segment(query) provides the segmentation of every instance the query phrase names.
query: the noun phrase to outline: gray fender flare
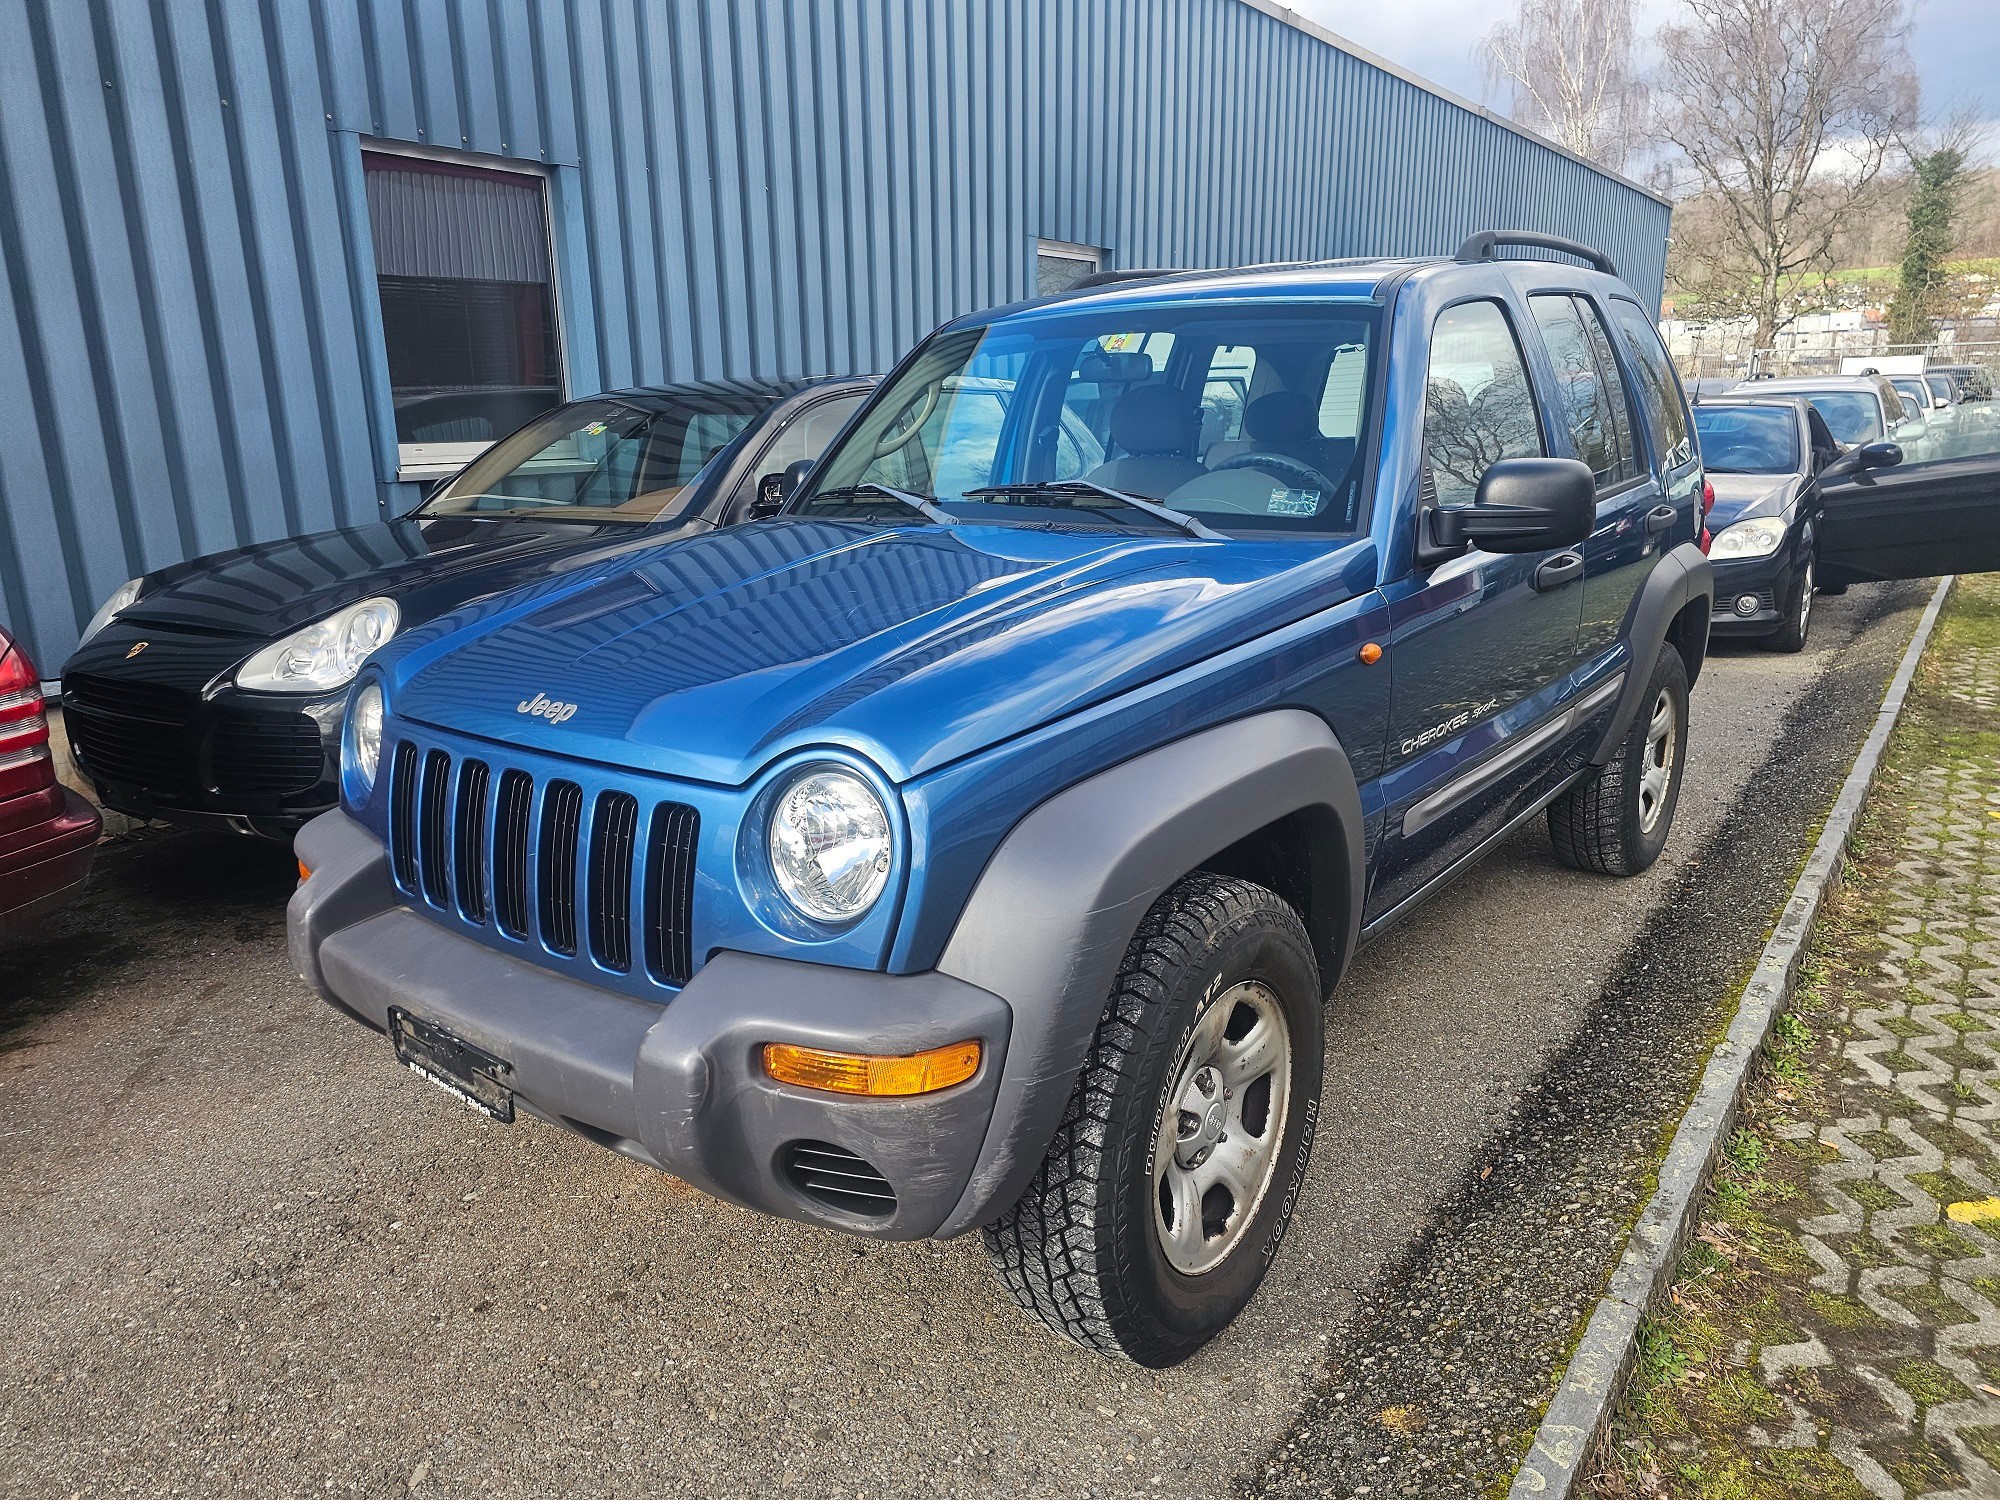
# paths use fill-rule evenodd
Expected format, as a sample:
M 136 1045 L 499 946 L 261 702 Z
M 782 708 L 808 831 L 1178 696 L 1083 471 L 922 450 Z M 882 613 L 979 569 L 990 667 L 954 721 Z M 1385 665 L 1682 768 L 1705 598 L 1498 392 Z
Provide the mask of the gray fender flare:
M 1631 654 L 1631 668 L 1607 728 L 1590 762 L 1601 767 L 1613 757 L 1642 706 L 1649 685 L 1650 669 L 1666 640 L 1673 620 L 1698 598 L 1707 602 L 1699 614 L 1699 639 L 1686 649 L 1690 685 L 1696 679 L 1706 652 L 1714 592 L 1713 568 L 1708 558 L 1694 542 L 1684 542 L 1659 557 L 1628 612 L 1625 633 Z
M 988 1222 L 1022 1194 L 1056 1133 L 1133 933 L 1149 908 L 1174 881 L 1252 833 L 1292 814 L 1306 813 L 1327 836 L 1314 839 L 1311 928 L 1331 918 L 1339 932 L 1330 967 L 1342 966 L 1358 941 L 1365 877 L 1364 814 L 1352 766 L 1329 725 L 1312 713 L 1288 708 L 1267 712 L 1191 735 L 1086 779 L 1044 802 L 1009 832 L 980 877 L 938 964 L 939 971 L 1004 997 L 1013 1011 L 1012 1031 L 993 1116 L 965 1192 L 936 1233 L 944 1238 Z M 1330 991 L 1339 973 L 1322 972 L 1323 986 Z

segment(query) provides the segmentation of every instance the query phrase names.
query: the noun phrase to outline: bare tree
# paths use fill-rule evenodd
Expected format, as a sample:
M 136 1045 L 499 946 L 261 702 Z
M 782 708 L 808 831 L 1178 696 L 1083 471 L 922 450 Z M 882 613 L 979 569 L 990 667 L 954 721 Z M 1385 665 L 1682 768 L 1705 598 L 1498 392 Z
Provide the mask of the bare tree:
M 1674 280 L 1699 303 L 1754 315 L 1756 347 L 1769 348 L 1778 330 L 1817 299 L 1832 268 L 1834 242 L 1849 217 L 1864 211 L 1892 149 L 1915 118 L 1916 83 L 1904 42 L 1908 26 L 1906 0 L 1683 0 L 1687 20 L 1659 32 L 1660 67 L 1655 86 L 1662 131 L 1684 156 L 1698 202 L 1692 214 L 1677 215 Z
M 1481 46 L 1488 79 L 1511 92 L 1512 117 L 1582 156 L 1612 170 L 1622 170 L 1632 152 L 1640 93 L 1633 66 L 1634 0 L 1517 0 L 1514 17 L 1497 25 Z

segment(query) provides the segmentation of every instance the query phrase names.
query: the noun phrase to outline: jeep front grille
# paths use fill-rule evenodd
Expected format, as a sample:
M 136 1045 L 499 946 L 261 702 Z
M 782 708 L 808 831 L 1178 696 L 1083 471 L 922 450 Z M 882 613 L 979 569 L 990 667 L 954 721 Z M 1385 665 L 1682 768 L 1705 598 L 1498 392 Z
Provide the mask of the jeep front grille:
M 630 792 L 605 789 L 590 800 L 578 782 L 555 778 L 538 789 L 531 773 L 510 767 L 496 772 L 485 761 L 468 758 L 458 763 L 442 748 L 424 752 L 405 740 L 393 752 L 389 792 L 391 868 L 405 893 L 477 927 L 491 926 L 508 939 L 537 942 L 560 959 L 579 958 L 580 936 L 598 967 L 628 973 L 634 962 L 635 899 L 645 940 L 645 970 L 662 985 L 683 985 L 693 972 L 692 910 L 698 814 L 684 803 L 660 802 L 647 812 Z M 642 825 L 648 827 L 642 888 L 636 889 Z

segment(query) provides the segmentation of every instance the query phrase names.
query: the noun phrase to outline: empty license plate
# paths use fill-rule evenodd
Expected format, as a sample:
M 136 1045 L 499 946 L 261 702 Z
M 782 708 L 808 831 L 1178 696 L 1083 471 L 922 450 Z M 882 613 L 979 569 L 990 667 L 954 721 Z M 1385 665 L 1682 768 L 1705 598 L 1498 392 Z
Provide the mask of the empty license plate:
M 498 1121 L 511 1124 L 515 1117 L 514 1095 L 509 1084 L 512 1066 L 445 1028 L 398 1007 L 389 1010 L 390 1034 L 397 1057 L 410 1069 L 447 1090 L 470 1107 Z

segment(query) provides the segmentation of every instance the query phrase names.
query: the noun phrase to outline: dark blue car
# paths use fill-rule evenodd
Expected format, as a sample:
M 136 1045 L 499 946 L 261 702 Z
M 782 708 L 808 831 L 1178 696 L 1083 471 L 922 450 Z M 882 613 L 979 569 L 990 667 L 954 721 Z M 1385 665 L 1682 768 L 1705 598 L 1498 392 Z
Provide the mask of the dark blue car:
M 64 717 L 77 759 L 106 805 L 135 816 L 290 838 L 302 824 L 334 805 L 340 724 L 351 681 L 364 660 L 389 639 L 450 610 L 537 579 L 573 575 L 586 559 L 742 521 L 789 466 L 815 456 L 860 404 L 872 378 L 716 381 L 618 391 L 558 406 L 496 444 L 401 519 L 248 546 L 135 578 L 107 599 L 62 673 Z
M 758 1210 L 886 1239 L 978 1231 L 1021 1305 L 1086 1346 L 1153 1366 L 1180 1361 L 1230 1322 L 1258 1286 L 1298 1201 L 1320 1109 L 1324 999 L 1359 946 L 1528 819 L 1546 815 L 1558 860 L 1609 875 L 1645 870 L 1667 839 L 1683 772 L 1689 693 L 1708 646 L 1713 574 L 1697 544 L 1702 474 L 1685 403 L 1648 310 L 1596 252 L 1542 236 L 1478 235 L 1454 258 L 1108 276 L 1061 296 L 956 320 L 909 355 L 771 520 L 595 562 L 408 630 L 362 669 L 348 718 L 342 805 L 299 836 L 307 878 L 289 912 L 293 959 L 318 991 L 467 1103 L 503 1121 L 524 1110 Z M 1540 244 L 1590 265 L 1494 257 L 1498 244 Z

